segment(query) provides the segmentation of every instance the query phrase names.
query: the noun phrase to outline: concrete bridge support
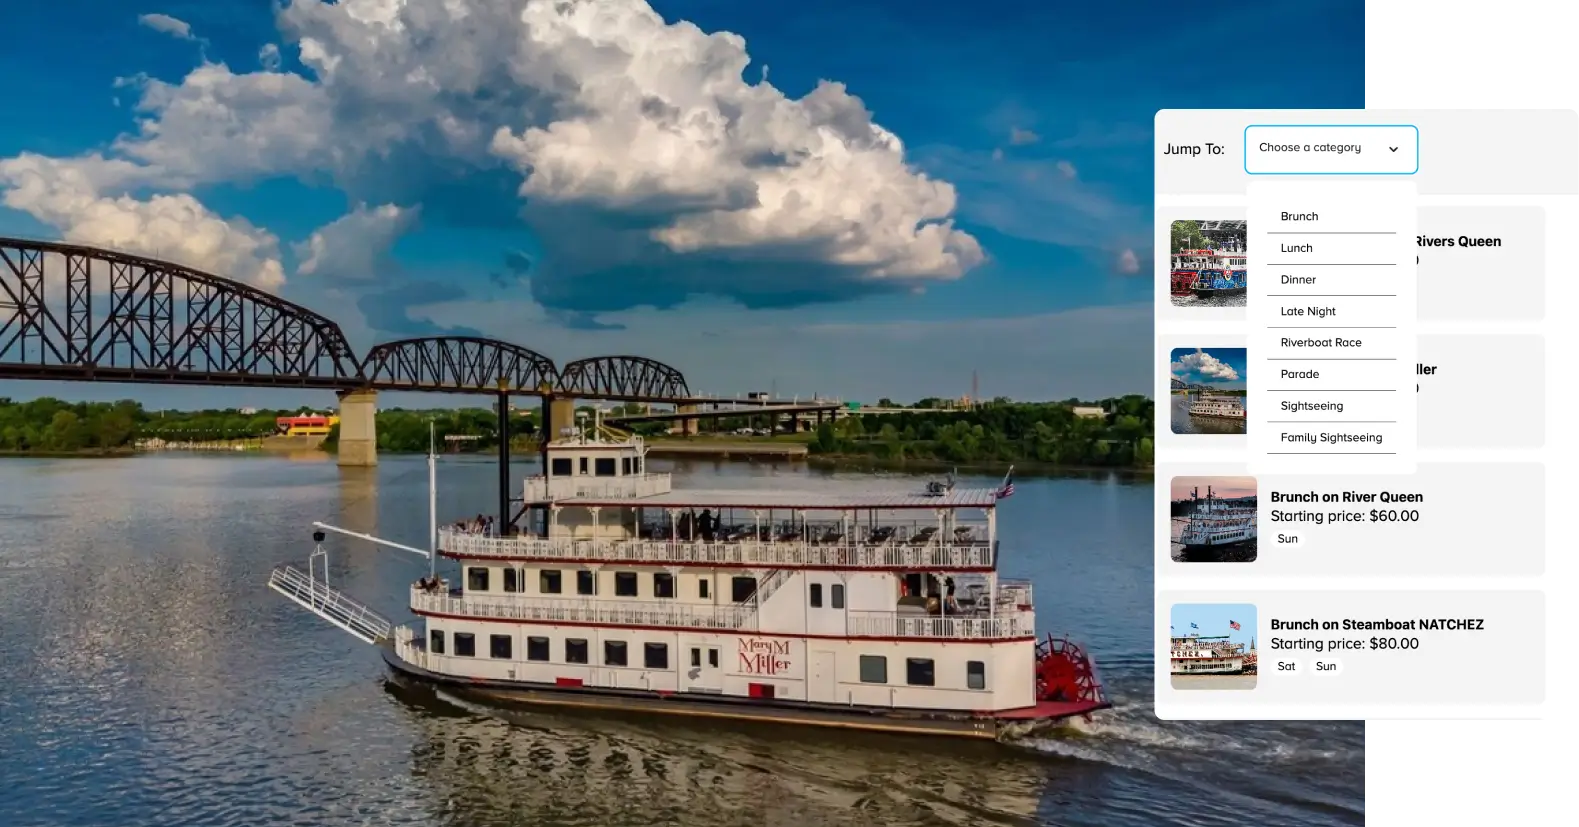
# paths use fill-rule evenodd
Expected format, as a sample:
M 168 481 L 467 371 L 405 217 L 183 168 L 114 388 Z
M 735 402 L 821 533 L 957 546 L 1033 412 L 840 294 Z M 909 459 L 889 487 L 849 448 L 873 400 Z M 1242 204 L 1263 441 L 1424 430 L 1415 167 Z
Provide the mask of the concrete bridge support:
M 679 420 L 678 427 L 676 432 L 686 436 L 693 436 L 699 434 L 699 420 L 695 418 L 688 418 Z M 694 413 L 699 411 L 699 406 L 695 404 L 675 406 L 678 413 Z
M 375 418 L 377 407 L 377 391 L 369 389 L 339 392 L 340 424 L 338 447 L 338 465 L 345 467 L 371 467 L 377 465 L 376 432 Z
M 562 438 L 565 429 L 575 427 L 575 413 L 573 401 L 569 399 L 545 396 L 543 402 L 540 440 L 545 441 Z

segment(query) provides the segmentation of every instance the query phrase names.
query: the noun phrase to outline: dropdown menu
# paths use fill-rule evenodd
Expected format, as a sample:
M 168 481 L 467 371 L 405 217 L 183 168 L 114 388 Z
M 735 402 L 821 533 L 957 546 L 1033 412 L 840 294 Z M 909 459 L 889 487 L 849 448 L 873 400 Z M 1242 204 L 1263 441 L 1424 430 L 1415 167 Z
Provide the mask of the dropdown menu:
M 1413 473 L 1417 430 L 1415 374 L 1416 329 L 1415 194 L 1412 181 L 1343 181 L 1257 181 L 1248 186 L 1249 349 L 1247 355 L 1247 427 L 1253 473 Z
M 1308 125 L 1253 125 L 1245 128 L 1244 167 L 1246 173 L 1253 175 L 1411 175 L 1418 171 L 1419 130 L 1413 125 Z

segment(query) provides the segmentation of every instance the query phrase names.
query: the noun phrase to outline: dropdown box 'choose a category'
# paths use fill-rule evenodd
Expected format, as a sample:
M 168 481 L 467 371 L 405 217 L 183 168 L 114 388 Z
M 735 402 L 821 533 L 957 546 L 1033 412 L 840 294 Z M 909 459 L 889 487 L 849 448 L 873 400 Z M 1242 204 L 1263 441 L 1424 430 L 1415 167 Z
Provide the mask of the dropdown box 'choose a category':
M 1312 125 L 1250 125 L 1244 131 L 1244 165 L 1246 173 L 1254 175 L 1412 175 L 1418 171 L 1419 130 L 1413 125 L 1364 125 L 1316 124 Z

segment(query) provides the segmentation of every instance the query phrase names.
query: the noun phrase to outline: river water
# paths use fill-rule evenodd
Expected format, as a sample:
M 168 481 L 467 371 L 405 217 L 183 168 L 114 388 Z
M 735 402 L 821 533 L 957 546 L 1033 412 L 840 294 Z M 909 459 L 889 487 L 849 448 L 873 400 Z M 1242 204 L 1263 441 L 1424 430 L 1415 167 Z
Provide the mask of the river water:
M 661 719 L 494 712 L 441 694 L 388 682 L 377 652 L 266 589 L 270 566 L 306 558 L 312 520 L 322 520 L 424 546 L 427 468 L 421 457 L 385 457 L 377 469 L 341 469 L 322 458 L 166 454 L 118 460 L 0 460 L 0 720 L 0 825 L 371 825 L 644 825 L 1089 825 L 1093 827 L 1363 824 L 1364 737 L 1362 723 L 1162 723 L 1151 716 L 1152 612 L 1151 486 L 1114 477 L 1021 479 L 1000 513 L 1004 574 L 1033 579 L 1042 630 L 1070 633 L 1090 645 L 1117 708 L 1081 730 L 1019 746 Z M 401 619 L 403 589 L 427 569 L 424 559 L 350 540 L 330 541 L 335 584 Z M 672 464 L 678 486 L 870 487 L 875 475 L 779 465 L 688 461 Z M 441 465 L 440 520 L 491 510 L 497 473 L 489 462 L 446 458 Z

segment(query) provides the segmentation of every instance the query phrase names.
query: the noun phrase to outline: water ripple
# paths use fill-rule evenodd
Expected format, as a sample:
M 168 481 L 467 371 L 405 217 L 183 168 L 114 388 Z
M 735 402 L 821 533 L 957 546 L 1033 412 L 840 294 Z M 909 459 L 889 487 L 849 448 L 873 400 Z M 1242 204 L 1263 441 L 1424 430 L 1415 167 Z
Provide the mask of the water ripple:
M 1095 827 L 1363 824 L 1364 738 L 1360 724 L 1161 722 L 1151 715 L 1151 488 L 1119 477 L 1025 480 L 1001 518 L 1005 575 L 1033 578 L 1045 630 L 1076 632 L 1096 653 L 1117 706 L 1109 715 L 1018 747 L 743 725 L 694 726 L 682 720 L 514 712 L 387 679 L 376 652 L 279 599 L 262 586 L 273 563 L 306 555 L 307 525 L 315 519 L 398 537 L 422 537 L 426 478 L 419 459 L 391 457 L 375 470 L 229 455 L 108 461 L 0 461 L 0 612 L 8 631 L 0 640 L 0 713 L 0 823 L 9 827 L 100 825 L 406 825 L 476 827 L 530 823 L 550 827 L 782 825 L 1091 825 Z M 399 593 L 426 564 L 349 540 L 337 545 L 330 577 L 398 617 Z M 689 460 L 674 467 L 683 483 L 775 488 L 805 482 L 852 489 L 871 484 L 871 475 Z M 488 462 L 445 462 L 441 513 L 459 515 L 493 499 L 494 469 Z

